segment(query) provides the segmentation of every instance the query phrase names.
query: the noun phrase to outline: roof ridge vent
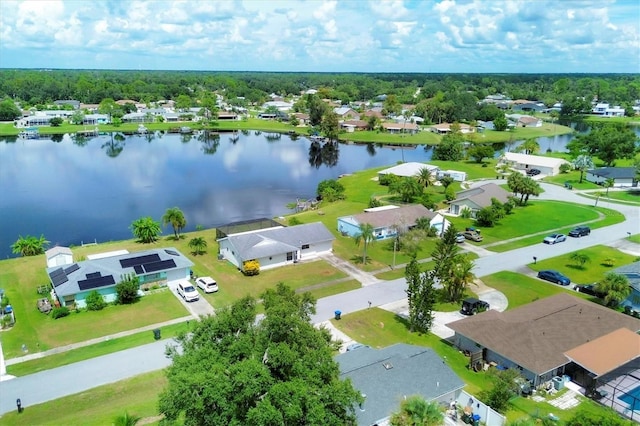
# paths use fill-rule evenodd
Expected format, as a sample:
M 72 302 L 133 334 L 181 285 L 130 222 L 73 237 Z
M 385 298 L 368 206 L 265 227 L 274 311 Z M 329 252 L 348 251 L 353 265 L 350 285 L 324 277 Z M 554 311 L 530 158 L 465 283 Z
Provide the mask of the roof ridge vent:
M 388 370 L 392 369 L 393 367 L 392 363 L 387 361 L 388 362 L 383 362 L 382 364 L 385 369 Z

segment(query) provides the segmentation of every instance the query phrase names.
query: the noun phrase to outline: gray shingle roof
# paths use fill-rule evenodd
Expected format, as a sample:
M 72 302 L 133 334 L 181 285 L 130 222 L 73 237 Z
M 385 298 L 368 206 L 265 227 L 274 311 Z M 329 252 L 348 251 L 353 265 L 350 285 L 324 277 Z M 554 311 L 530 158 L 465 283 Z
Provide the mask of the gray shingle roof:
M 537 374 L 542 374 L 567 363 L 568 359 L 564 356 L 564 352 L 623 327 L 635 332 L 640 331 L 640 320 L 631 317 L 577 297 L 563 293 L 536 301 L 512 310 L 503 312 L 492 310 L 447 324 L 454 331 L 503 356 L 515 363 Z
M 370 212 L 354 215 L 353 218 L 360 224 L 368 223 L 375 228 L 388 227 L 395 225 L 401 225 L 414 226 L 418 218 L 425 217 L 432 219 L 436 216 L 436 214 L 420 204 L 416 204 L 397 208 Z
M 491 206 L 491 199 L 495 198 L 504 203 L 508 201 L 509 193 L 498 185 L 492 183 L 488 183 L 477 187 L 462 191 L 461 191 L 456 194 L 457 198 L 450 203 L 455 203 L 466 199 L 470 200 L 480 207 L 486 207 Z
M 229 242 L 234 248 L 238 256 L 242 259 L 257 259 L 294 251 L 299 250 L 302 245 L 309 244 L 316 244 L 336 240 L 332 233 L 320 222 L 298 225 L 297 226 L 267 229 L 249 233 L 230 235 L 228 237 Z
M 366 396 L 363 406 L 364 411 L 356 408 L 358 424 L 369 425 L 387 417 L 393 412 L 398 410 L 401 402 L 405 396 L 420 395 L 426 399 L 431 400 L 462 388 L 465 384 L 432 349 L 406 344 L 398 344 L 381 349 L 363 347 L 336 356 L 342 378 L 349 378 L 356 389 Z
M 631 179 L 635 178 L 636 173 L 636 169 L 633 167 L 602 167 L 604 168 L 592 169 L 587 171 L 587 173 L 597 176 L 606 178 L 621 179 Z
M 123 268 L 119 260 L 136 257 L 157 254 L 161 261 L 172 259 L 176 266 L 165 269 L 156 270 L 155 273 L 183 268 L 193 267 L 193 263 L 176 249 L 171 248 L 154 249 L 131 253 L 77 262 L 78 269 L 66 274 L 68 280 L 55 287 L 56 294 L 60 297 L 76 294 L 80 292 L 79 282 L 90 278 L 86 275 L 100 273 L 100 277 L 113 276 L 115 283 L 119 282 L 121 276 L 126 274 L 145 275 L 136 273 L 133 267 Z M 45 269 L 50 279 L 61 266 L 57 266 Z M 69 270 L 71 265 L 65 265 L 61 268 Z M 111 288 L 114 284 L 102 286 Z

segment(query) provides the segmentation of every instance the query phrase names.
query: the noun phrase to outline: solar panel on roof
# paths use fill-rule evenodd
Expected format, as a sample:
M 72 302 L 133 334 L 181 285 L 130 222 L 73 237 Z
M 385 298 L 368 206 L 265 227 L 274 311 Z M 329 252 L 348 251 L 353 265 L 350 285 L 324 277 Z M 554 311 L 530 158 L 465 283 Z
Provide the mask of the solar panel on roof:
M 167 249 L 164 250 L 167 254 L 175 256 L 179 256 L 179 253 L 173 250 Z
M 93 272 L 95 273 L 90 273 L 86 274 L 86 278 L 89 279 L 96 278 L 101 276 L 101 273 L 99 272 Z
M 145 255 L 131 258 L 121 259 L 120 262 L 122 268 L 132 267 L 136 265 L 160 261 L 160 258 L 158 254 L 151 254 L 149 255 Z
M 112 275 L 105 276 L 89 279 L 78 281 L 78 285 L 81 290 L 87 290 L 106 286 L 115 284 L 115 281 Z
M 134 268 L 134 272 L 135 270 L 136 274 L 140 275 L 144 273 L 144 269 L 143 269 L 142 265 L 135 265 Z
M 79 265 L 76 263 L 73 264 L 67 268 L 64 269 L 64 273 L 68 275 L 80 269 Z
M 56 287 L 68 281 L 68 279 L 66 275 L 65 274 L 61 274 L 54 277 L 52 277 L 52 281 L 55 288 Z
M 143 266 L 146 272 L 148 273 L 171 268 L 176 267 L 176 265 L 173 259 L 168 259 L 170 260 L 167 260 L 155 262 L 144 264 Z
M 63 268 L 59 268 L 59 269 L 53 271 L 48 275 L 53 278 L 55 276 L 59 275 L 64 274 L 64 272 Z

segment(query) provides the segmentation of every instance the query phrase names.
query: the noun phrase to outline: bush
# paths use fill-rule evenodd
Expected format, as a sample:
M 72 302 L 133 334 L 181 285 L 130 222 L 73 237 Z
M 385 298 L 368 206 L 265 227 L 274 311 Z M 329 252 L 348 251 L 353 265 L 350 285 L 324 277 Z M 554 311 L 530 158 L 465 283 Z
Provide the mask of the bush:
M 377 199 L 372 197 L 373 198 L 370 198 L 368 206 L 370 208 L 374 208 L 382 206 L 382 202 L 381 201 Z
M 388 186 L 392 184 L 397 178 L 395 175 L 391 174 L 385 174 L 380 177 L 379 178 L 379 184 L 384 186 Z
M 139 298 L 138 290 L 139 288 L 139 280 L 137 276 L 130 274 L 132 275 L 126 275 L 122 277 L 120 282 L 115 287 L 117 295 L 117 299 L 116 300 L 118 304 L 131 304 L 136 302 Z
M 64 306 L 60 306 L 62 307 L 57 307 L 52 310 L 51 315 L 53 319 L 56 319 L 68 316 L 70 312 L 68 308 Z
M 260 272 L 260 266 L 259 261 L 254 259 L 255 260 L 250 260 L 243 262 L 243 274 L 246 276 L 254 276 L 259 274 Z
M 564 174 L 565 173 L 567 173 L 572 170 L 572 165 L 568 163 L 564 163 L 559 167 L 559 171 Z
M 93 311 L 98 311 L 103 309 L 107 306 L 102 295 L 98 291 L 94 290 L 86 296 L 86 305 L 88 310 Z
M 288 218 L 288 222 L 290 226 L 300 225 L 302 222 L 297 217 L 293 216 Z
M 456 194 L 454 189 L 452 186 L 448 186 L 445 190 L 445 197 L 447 201 L 451 201 L 455 200 L 456 196 Z

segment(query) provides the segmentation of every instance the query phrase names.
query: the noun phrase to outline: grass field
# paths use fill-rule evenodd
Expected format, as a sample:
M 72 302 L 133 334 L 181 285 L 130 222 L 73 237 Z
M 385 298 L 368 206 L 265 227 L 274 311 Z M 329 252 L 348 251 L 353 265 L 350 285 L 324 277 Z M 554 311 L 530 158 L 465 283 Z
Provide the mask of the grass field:
M 605 196 L 605 198 L 609 198 L 612 200 L 617 200 L 640 205 L 640 189 L 634 189 L 620 191 L 616 190 L 617 191 L 609 191 L 608 196 Z
M 514 272 L 506 271 L 496 273 L 480 278 L 486 285 L 503 293 L 508 298 L 508 310 L 513 309 L 532 302 L 541 299 L 561 293 L 565 293 L 591 300 L 590 296 L 575 291 L 570 288 L 561 286 Z
M 528 264 L 532 269 L 538 271 L 545 269 L 554 269 L 559 271 L 569 277 L 573 283 L 582 284 L 590 284 L 602 280 L 606 273 L 616 268 L 633 262 L 637 257 L 619 251 L 611 247 L 607 246 L 597 245 L 580 250 L 576 253 L 583 253 L 590 259 L 582 268 L 570 259 L 571 255 L 576 252 L 569 253 L 545 260 L 538 261 L 536 264 Z
M 108 306 L 105 310 L 96 312 L 82 311 L 56 321 L 36 309 L 36 300 L 41 296 L 35 291 L 39 285 L 47 284 L 44 255 L 29 257 L 0 260 L 0 288 L 4 289 L 14 309 L 17 319 L 15 326 L 0 335 L 5 355 L 7 359 L 23 355 L 21 348 L 24 343 L 30 352 L 37 352 L 122 331 L 157 323 L 189 314 L 176 297 L 168 291 L 145 296 L 135 305 Z M 72 247 L 75 259 L 84 260 L 88 254 L 126 249 L 132 252 L 152 248 L 175 247 L 194 262 L 194 273 L 200 276 L 210 275 L 216 278 L 220 285 L 220 292 L 204 296 L 216 307 L 224 306 L 247 294 L 256 296 L 281 281 L 295 289 L 348 277 L 347 275 L 322 261 L 305 262 L 264 272 L 254 277 L 246 277 L 228 262 L 218 260 L 214 229 L 189 233 L 178 242 L 167 236 L 152 244 L 141 244 L 131 240 L 105 243 L 94 246 Z M 189 253 L 188 242 L 195 235 L 204 237 L 209 244 L 207 255 L 194 256 Z M 328 289 L 324 292 L 337 291 Z
M 158 394 L 166 386 L 167 382 L 163 371 L 156 371 L 111 384 L 102 386 L 77 394 L 36 405 L 29 405 L 26 398 L 23 412 L 19 414 L 15 411 L 7 413 L 0 418 L 0 423 L 5 426 L 35 425 L 44 426 L 73 425 L 94 426 L 113 425 L 116 417 L 122 415 L 126 412 L 144 418 L 156 417 L 158 413 Z M 63 386 L 64 384 L 51 384 L 47 386 Z

